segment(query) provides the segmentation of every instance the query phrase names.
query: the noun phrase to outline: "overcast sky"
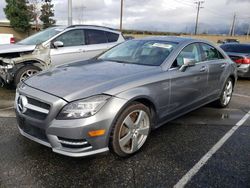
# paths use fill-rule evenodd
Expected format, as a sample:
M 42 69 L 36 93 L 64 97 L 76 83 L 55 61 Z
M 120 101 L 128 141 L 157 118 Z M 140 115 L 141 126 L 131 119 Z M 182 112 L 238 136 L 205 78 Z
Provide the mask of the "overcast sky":
M 194 0 L 124 0 L 124 29 L 135 29 L 161 31 L 185 31 L 189 32 L 193 31 L 197 9 Z M 245 23 L 246 24 L 250 23 L 250 0 L 206 0 L 200 13 L 200 19 L 199 32 L 212 32 L 221 31 L 228 32 L 229 29 L 232 22 L 234 11 L 237 15 L 237 26 L 240 27 Z M 96 24 L 117 28 L 119 27 L 120 5 L 120 0 L 73 0 L 73 24 Z M 55 5 L 55 19 L 57 20 L 57 24 L 67 24 L 67 0 L 51 0 Z M 0 10 L 0 21 L 5 20 L 4 12 Z M 0 0 L 0 7 L 2 10 L 5 5 L 5 0 Z

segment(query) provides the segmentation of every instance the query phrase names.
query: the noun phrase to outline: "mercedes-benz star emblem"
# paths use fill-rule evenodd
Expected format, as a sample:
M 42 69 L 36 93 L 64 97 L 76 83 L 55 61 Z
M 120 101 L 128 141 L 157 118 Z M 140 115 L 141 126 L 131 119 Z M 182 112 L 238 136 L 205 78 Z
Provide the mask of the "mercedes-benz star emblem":
M 25 113 L 27 110 L 26 105 L 27 107 L 28 101 L 26 97 L 21 95 L 22 96 L 19 96 L 17 103 L 18 101 L 18 108 L 21 113 Z

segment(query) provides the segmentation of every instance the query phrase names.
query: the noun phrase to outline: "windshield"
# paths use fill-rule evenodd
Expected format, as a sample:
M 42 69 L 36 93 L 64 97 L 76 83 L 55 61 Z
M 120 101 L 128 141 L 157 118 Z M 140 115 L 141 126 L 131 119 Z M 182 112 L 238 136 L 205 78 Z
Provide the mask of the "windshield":
M 16 44 L 29 45 L 35 45 L 40 44 L 46 41 L 52 37 L 56 35 L 62 31 L 63 29 L 64 28 L 52 27 L 37 33 L 23 40 L 22 40 Z
M 101 55 L 98 59 L 102 60 L 113 61 L 123 63 L 137 64 L 153 66 L 157 66 L 161 65 L 175 47 L 178 44 L 174 43 L 165 41 L 153 40 L 132 40 L 125 42 L 111 49 L 105 53 Z

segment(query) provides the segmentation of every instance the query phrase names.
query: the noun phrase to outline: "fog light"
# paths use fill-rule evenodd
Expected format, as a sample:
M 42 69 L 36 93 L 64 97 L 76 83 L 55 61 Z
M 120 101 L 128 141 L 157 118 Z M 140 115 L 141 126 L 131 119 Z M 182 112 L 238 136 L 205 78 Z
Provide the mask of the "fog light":
M 105 134 L 105 130 L 97 130 L 93 131 L 90 131 L 88 132 L 89 136 L 93 137 L 100 136 Z

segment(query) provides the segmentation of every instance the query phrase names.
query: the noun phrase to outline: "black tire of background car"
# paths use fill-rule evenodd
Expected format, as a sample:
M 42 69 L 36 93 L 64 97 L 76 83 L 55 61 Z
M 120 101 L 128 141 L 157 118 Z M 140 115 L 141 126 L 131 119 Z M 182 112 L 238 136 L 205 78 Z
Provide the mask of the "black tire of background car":
M 141 103 L 135 102 L 133 102 L 124 109 L 119 115 L 113 127 L 111 132 L 110 139 L 109 147 L 111 152 L 119 156 L 120 157 L 129 157 L 133 155 L 142 149 L 146 144 L 149 138 L 151 130 L 152 120 L 152 116 L 149 108 Z M 128 154 L 122 151 L 119 144 L 119 131 L 121 127 L 124 120 L 127 116 L 127 115 L 136 110 L 142 110 L 148 114 L 150 121 L 150 128 L 148 136 L 145 142 L 141 148 L 135 152 L 130 154 Z

